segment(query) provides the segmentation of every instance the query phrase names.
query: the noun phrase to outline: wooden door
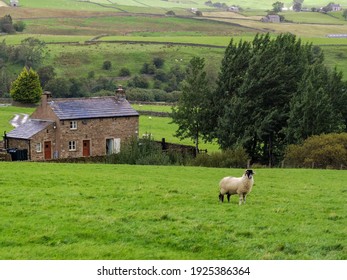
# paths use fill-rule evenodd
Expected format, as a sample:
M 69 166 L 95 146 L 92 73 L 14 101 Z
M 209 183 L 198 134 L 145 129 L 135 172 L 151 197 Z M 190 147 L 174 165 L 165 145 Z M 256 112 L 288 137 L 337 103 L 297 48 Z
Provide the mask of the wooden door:
M 44 159 L 46 160 L 50 160 L 52 157 L 51 145 L 51 141 L 45 141 L 44 144 Z
M 90 156 L 90 140 L 83 140 L 83 156 L 86 157 Z

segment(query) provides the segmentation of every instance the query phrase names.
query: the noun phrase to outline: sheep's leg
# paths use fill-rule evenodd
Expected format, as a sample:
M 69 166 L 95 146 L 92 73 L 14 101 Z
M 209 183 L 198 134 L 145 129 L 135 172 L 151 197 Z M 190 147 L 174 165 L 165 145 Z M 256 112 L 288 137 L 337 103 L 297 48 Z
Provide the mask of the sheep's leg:
M 244 205 L 246 202 L 246 198 L 247 194 L 243 194 L 243 201 Z
M 219 200 L 222 204 L 224 200 L 224 195 L 220 193 L 219 196 Z
M 243 194 L 240 194 L 239 197 L 239 205 L 242 205 L 243 199 Z
M 231 194 L 228 193 L 227 196 L 228 203 L 230 203 L 230 200 Z

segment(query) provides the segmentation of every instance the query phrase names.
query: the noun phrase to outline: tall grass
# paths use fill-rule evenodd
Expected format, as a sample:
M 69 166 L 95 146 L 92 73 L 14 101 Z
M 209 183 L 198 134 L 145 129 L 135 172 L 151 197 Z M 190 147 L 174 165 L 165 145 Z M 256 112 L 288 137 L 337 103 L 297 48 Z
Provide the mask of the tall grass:
M 218 182 L 225 175 L 240 176 L 243 171 L 238 169 L 227 169 L 183 167 L 135 166 L 122 165 L 15 163 L 0 163 L 0 208 L 1 214 L 0 233 L 0 259 L 343 259 L 347 259 L 346 226 L 346 171 L 317 170 L 265 169 L 256 170 L 255 185 L 245 205 L 238 207 L 236 197 L 232 197 L 231 203 L 218 204 Z

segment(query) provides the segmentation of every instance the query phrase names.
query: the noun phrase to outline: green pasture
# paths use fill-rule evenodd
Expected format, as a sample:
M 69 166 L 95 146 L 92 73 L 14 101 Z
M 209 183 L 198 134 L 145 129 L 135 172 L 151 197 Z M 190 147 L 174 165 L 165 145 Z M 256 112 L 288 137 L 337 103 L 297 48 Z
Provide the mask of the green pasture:
M 50 260 L 93 259 L 128 259 L 151 260 L 171 259 L 186 260 L 242 259 L 267 260 L 271 259 L 296 260 L 343 260 L 347 259 L 346 224 L 346 171 L 320 170 L 269 169 L 256 169 L 255 184 L 245 205 L 238 206 L 238 197 L 232 196 L 231 203 L 219 204 L 218 199 L 218 183 L 221 178 L 229 175 L 240 176 L 244 170 L 190 167 L 173 167 L 83 164 L 7 163 L 1 162 L 0 167 L 0 208 L 1 214 L 0 233 L 0 259 Z
M 167 105 L 155 104 L 132 104 L 132 107 L 136 110 L 148 111 L 153 112 L 160 112 L 171 113 L 172 111 L 172 106 Z
M 185 139 L 181 140 L 173 136 L 178 127 L 176 124 L 172 123 L 172 119 L 168 117 L 164 117 L 148 116 L 144 115 L 140 116 L 139 133 L 139 137 L 150 134 L 152 138 L 156 141 L 161 141 L 164 137 L 166 142 L 171 143 L 177 143 L 179 144 L 195 146 L 195 143 L 190 139 Z M 200 139 L 199 149 L 206 150 L 208 151 L 208 153 L 219 151 L 219 146 L 215 143 L 205 143 Z
M 58 76 L 73 77 L 86 77 L 90 71 L 94 71 L 96 77 L 101 76 L 110 77 L 117 80 L 121 68 L 125 67 L 129 69 L 132 75 L 140 74 L 140 71 L 144 63 L 150 63 L 156 57 L 160 57 L 164 59 L 164 70 L 168 70 L 176 64 L 184 69 L 193 56 L 198 55 L 205 58 L 206 64 L 214 71 L 218 71 L 220 64 L 219 64 L 224 54 L 224 49 L 203 47 L 199 48 L 188 46 L 175 46 L 168 44 L 139 44 L 126 43 L 122 44 L 98 44 L 82 45 L 78 46 L 74 45 L 55 45 L 57 44 L 48 45 L 49 55 L 43 64 L 53 66 Z M 102 65 L 105 60 L 111 61 L 112 65 L 111 70 L 103 70 Z M 125 82 L 120 79 L 119 83 Z
M 186 0 L 182 1 L 171 0 L 167 1 L 155 0 L 142 0 L 144 1 L 126 0 L 111 1 L 101 0 L 82 1 L 62 0 L 49 1 L 41 0 L 21 0 L 20 3 L 22 7 L 43 8 L 70 9 L 72 10 L 76 9 L 81 10 L 99 10 L 112 9 L 117 10 L 117 8 L 131 11 L 131 7 L 136 7 L 144 9 L 151 9 L 155 8 L 170 9 L 176 8 L 187 9 L 193 8 L 207 9 L 208 7 L 204 4 L 206 0 L 195 0 L 194 2 Z M 234 1 L 226 0 L 222 2 L 231 5 L 240 5 L 243 9 L 260 10 L 265 10 L 272 9 L 273 0 L 263 0 L 259 1 L 251 0 L 238 0 Z M 304 0 L 304 7 L 320 7 L 328 4 L 328 2 L 324 0 Z M 292 5 L 292 1 L 283 1 L 286 7 L 290 7 Z M 347 6 L 347 0 L 342 0 L 337 2 L 343 6 Z M 104 6 L 97 5 L 99 4 Z M 114 2 L 114 4 L 110 3 Z
M 0 137 L 1 141 L 4 131 L 8 132 L 12 130 L 14 129 L 10 123 L 10 120 L 17 114 L 28 114 L 30 115 L 34 110 L 34 108 L 19 107 L 13 106 L 0 106 Z
M 333 12 L 325 14 L 324 13 L 312 12 L 294 12 L 290 11 L 292 12 L 283 12 L 280 14 L 284 16 L 286 20 L 295 22 L 296 23 L 309 23 L 330 24 L 342 24 L 347 25 L 347 21 L 343 19 L 342 14 L 342 12 Z

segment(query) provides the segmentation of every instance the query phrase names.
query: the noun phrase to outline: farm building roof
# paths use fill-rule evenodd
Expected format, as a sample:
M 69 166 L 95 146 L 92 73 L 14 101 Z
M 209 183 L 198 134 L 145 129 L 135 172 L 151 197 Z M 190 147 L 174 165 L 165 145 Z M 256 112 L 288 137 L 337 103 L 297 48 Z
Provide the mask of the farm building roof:
M 29 139 L 39 132 L 46 128 L 54 122 L 51 121 L 31 119 L 6 134 L 6 137 L 13 138 L 25 139 Z
M 69 99 L 63 99 L 61 100 L 57 99 L 49 102 L 49 105 L 55 113 L 60 120 L 82 119 L 97 118 L 114 117 L 135 116 L 139 115 L 137 111 L 132 108 L 129 102 L 125 99 L 119 99 L 115 97 L 97 97 L 93 98 Z

